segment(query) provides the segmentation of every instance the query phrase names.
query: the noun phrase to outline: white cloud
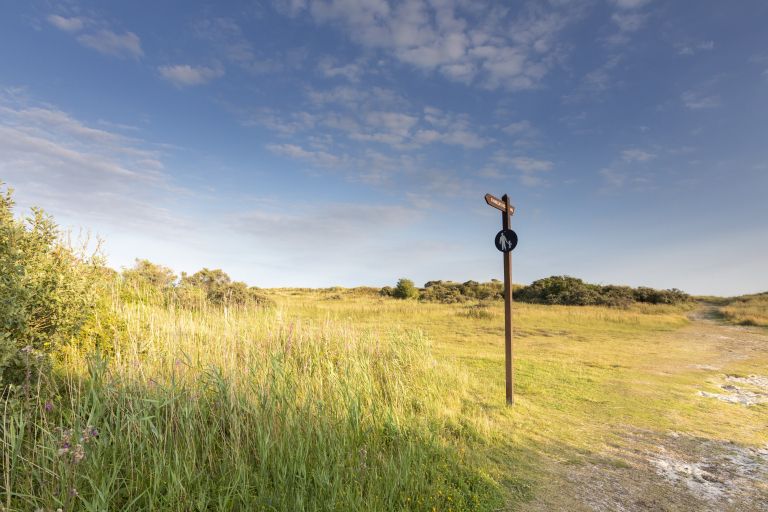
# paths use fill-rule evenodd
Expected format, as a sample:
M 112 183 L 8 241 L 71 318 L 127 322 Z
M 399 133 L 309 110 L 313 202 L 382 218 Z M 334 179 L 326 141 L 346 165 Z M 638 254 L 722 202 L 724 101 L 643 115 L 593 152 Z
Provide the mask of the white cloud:
M 612 16 L 612 20 L 619 28 L 620 32 L 634 32 L 640 29 L 645 23 L 647 19 L 647 15 L 634 13 L 614 13 Z
M 510 135 L 526 135 L 531 134 L 535 131 L 532 125 L 528 120 L 522 120 L 524 121 L 514 122 L 509 124 L 503 128 L 504 132 Z
M 201 85 L 209 82 L 219 77 L 223 76 L 224 72 L 223 68 L 219 67 L 193 66 L 189 65 L 167 65 L 158 67 L 158 69 L 162 77 L 178 87 L 183 87 Z
M 706 109 L 719 107 L 721 103 L 720 97 L 718 95 L 710 94 L 695 90 L 689 90 L 684 92 L 681 96 L 682 101 L 686 108 L 693 110 Z
M 288 136 L 311 129 L 316 125 L 318 119 L 316 115 L 304 111 L 294 112 L 285 115 L 281 115 L 276 111 L 272 109 L 263 109 L 243 120 L 243 126 L 250 126 L 261 125 L 282 136 Z
M 48 22 L 52 25 L 66 32 L 76 32 L 82 29 L 85 25 L 85 19 L 78 17 L 65 17 L 52 14 L 47 17 Z
M 491 143 L 492 139 L 484 136 L 479 129 L 473 126 L 468 116 L 444 111 L 427 106 L 420 112 L 411 110 L 407 101 L 392 90 L 377 87 L 367 88 L 340 86 L 326 90 L 308 89 L 307 95 L 314 108 L 311 112 L 292 112 L 279 115 L 272 111 L 269 116 L 259 115 L 249 118 L 248 123 L 257 123 L 270 128 L 282 135 L 293 134 L 312 129 L 316 135 L 319 128 L 326 128 L 353 141 L 384 144 L 399 150 L 414 150 L 433 143 L 438 143 L 470 149 L 479 149 Z
M 131 58 L 137 60 L 143 56 L 140 38 L 135 33 L 128 31 L 121 34 L 114 31 L 110 28 L 108 23 L 103 20 L 83 17 L 68 17 L 52 14 L 45 19 L 53 26 L 61 30 L 72 34 L 81 33 L 75 37 L 77 41 L 84 46 L 95 50 L 103 54 L 123 58 Z
M 635 9 L 643 6 L 649 3 L 652 0 L 613 0 L 613 3 L 618 7 L 622 9 Z
M 528 187 L 535 187 L 547 184 L 541 174 L 551 171 L 554 167 L 554 163 L 548 160 L 537 159 L 523 156 L 512 156 L 504 151 L 497 151 L 491 157 L 489 163 L 480 171 L 480 175 L 491 178 L 503 178 L 510 174 L 508 169 L 512 169 L 517 172 L 518 178 L 522 184 Z
M 104 222 L 122 226 L 141 226 L 141 230 L 160 230 L 177 228 L 181 223 L 166 208 L 181 190 L 171 186 L 164 169 L 163 154 L 155 145 L 111 131 L 94 128 L 64 112 L 48 105 L 39 105 L 0 95 L 0 176 L 16 189 L 21 204 L 43 206 L 54 214 L 90 226 Z
M 127 58 L 138 59 L 143 56 L 140 38 L 132 32 L 126 32 L 123 34 L 119 34 L 107 29 L 103 29 L 96 32 L 81 35 L 76 38 L 83 45 L 93 49 L 103 54 L 123 58 Z
M 487 88 L 526 89 L 535 87 L 557 60 L 559 49 L 556 37 L 564 27 L 579 16 L 579 5 L 563 4 L 548 12 L 540 7 L 530 6 L 513 15 L 509 8 L 499 5 L 463 2 L 458 0 L 389 2 L 384 0 L 370 0 L 351 2 L 347 0 L 312 0 L 308 2 L 291 2 L 290 6 L 283 5 L 283 12 L 294 16 L 306 11 L 317 23 L 334 25 L 345 31 L 352 40 L 368 48 L 381 49 L 394 58 L 426 72 L 437 72 L 454 81 L 477 84 Z
M 275 72 L 285 68 L 298 67 L 302 65 L 306 55 L 300 51 L 281 51 L 273 50 L 268 53 L 259 51 L 245 35 L 240 25 L 234 19 L 223 17 L 198 21 L 192 26 L 196 36 L 210 43 L 220 59 L 233 63 L 251 74 L 258 75 Z
M 714 49 L 715 45 L 714 41 L 709 40 L 707 41 L 701 41 L 697 43 L 693 43 L 687 44 L 683 43 L 678 45 L 678 55 L 684 55 L 689 56 L 702 51 L 710 51 Z
M 305 161 L 313 165 L 328 168 L 335 168 L 342 164 L 343 159 L 337 156 L 324 151 L 319 151 L 307 150 L 295 144 L 268 144 L 265 148 L 277 154 Z
M 527 157 L 515 157 L 510 160 L 517 169 L 525 173 L 545 172 L 550 170 L 554 167 L 552 161 L 534 159 Z
M 332 58 L 327 58 L 325 59 L 321 59 L 318 65 L 318 68 L 322 75 L 328 78 L 344 77 L 351 82 L 358 82 L 363 72 L 363 69 L 361 65 L 354 63 L 350 63 L 343 65 L 337 65 Z
M 628 149 L 623 151 L 622 152 L 622 159 L 626 162 L 644 162 L 652 159 L 656 157 L 656 155 L 652 153 L 643 150 L 637 149 Z

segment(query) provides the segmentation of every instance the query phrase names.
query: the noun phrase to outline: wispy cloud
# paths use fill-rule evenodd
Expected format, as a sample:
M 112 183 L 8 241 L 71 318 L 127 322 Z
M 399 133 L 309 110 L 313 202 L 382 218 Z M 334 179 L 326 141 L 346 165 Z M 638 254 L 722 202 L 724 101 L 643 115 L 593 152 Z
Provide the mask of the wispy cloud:
M 494 153 L 491 157 L 488 164 L 480 171 L 480 175 L 490 178 L 505 178 L 516 173 L 519 179 L 522 184 L 528 187 L 538 187 L 546 184 L 542 174 L 551 171 L 554 167 L 554 163 L 548 160 L 538 159 L 525 156 L 515 156 L 508 154 L 506 151 L 500 150 Z
M 68 17 L 52 14 L 47 17 L 48 22 L 57 28 L 66 32 L 76 32 L 80 30 L 85 26 L 86 20 L 80 17 Z
M 445 111 L 432 107 L 425 107 L 420 111 L 412 108 L 406 100 L 392 90 L 379 87 L 370 88 L 346 86 L 339 86 L 327 90 L 309 89 L 306 94 L 312 108 L 308 111 L 295 111 L 283 113 L 273 110 L 262 110 L 248 117 L 245 123 L 250 125 L 259 124 L 273 130 L 280 136 L 293 136 L 303 133 L 317 137 L 324 134 L 329 141 L 344 139 L 348 142 L 354 142 L 358 148 L 381 150 L 379 144 L 401 151 L 413 151 L 432 144 L 440 144 L 471 150 L 481 149 L 494 141 L 474 125 L 468 115 Z M 334 152 L 326 147 L 326 152 Z
M 574 91 L 563 96 L 563 101 L 567 103 L 576 103 L 591 99 L 593 100 L 599 98 L 601 94 L 615 86 L 617 81 L 614 77 L 615 71 L 624 58 L 620 55 L 612 55 L 601 65 L 585 74 Z
M 333 78 L 342 77 L 351 82 L 359 82 L 364 70 L 362 65 L 358 63 L 353 63 L 341 64 L 337 63 L 335 59 L 329 57 L 320 60 L 318 64 L 318 69 L 323 76 L 327 78 Z
M 712 51 L 715 47 L 715 42 L 711 40 L 701 41 L 694 43 L 681 43 L 677 45 L 677 53 L 680 55 L 690 56 L 703 51 Z
M 158 69 L 162 77 L 178 87 L 184 87 L 202 85 L 224 75 L 224 68 L 218 67 L 194 66 L 183 64 L 173 65 L 160 66 Z
M 452 81 L 476 84 L 486 88 L 527 89 L 534 87 L 556 62 L 560 48 L 557 39 L 560 31 L 579 16 L 579 7 L 573 4 L 562 4 L 559 9 L 545 9 L 533 6 L 514 16 L 509 9 L 500 5 L 473 4 L 452 0 L 438 2 L 414 1 L 393 3 L 377 0 L 354 2 L 342 0 L 312 0 L 283 3 L 284 12 L 293 16 L 306 12 L 315 22 L 339 27 L 347 33 L 351 39 L 368 48 L 381 49 L 393 58 L 426 72 L 437 72 Z
M 144 55 L 141 45 L 141 39 L 134 33 L 129 31 L 118 33 L 111 29 L 105 21 L 82 17 L 67 17 L 51 13 L 46 19 L 53 26 L 65 32 L 73 34 L 78 33 L 76 40 L 84 46 L 103 54 L 120 58 L 129 58 L 138 60 Z
M 103 29 L 92 33 L 83 34 L 77 37 L 78 41 L 85 46 L 93 49 L 105 55 L 113 56 L 121 58 L 127 58 L 138 59 L 143 56 L 140 39 L 134 32 L 127 32 L 120 34 L 107 29 Z
M 692 110 L 709 109 L 719 107 L 721 104 L 721 100 L 718 94 L 708 94 L 699 90 L 688 90 L 681 95 L 681 99 L 685 107 Z
M 650 160 L 656 157 L 656 155 L 647 151 L 639 149 L 629 149 L 622 151 L 621 157 L 623 161 L 631 163 L 632 162 L 645 162 Z
M 0 94 L 0 173 L 6 181 L 17 188 L 27 204 L 42 204 L 67 218 L 88 219 L 91 224 L 105 220 L 118 225 L 151 226 L 164 223 L 170 227 L 179 225 L 165 207 L 172 190 L 163 163 L 163 151 L 144 141 L 115 132 L 93 127 L 52 106 L 37 104 Z
M 611 0 L 615 5 L 621 9 L 629 10 L 630 9 L 636 9 L 650 3 L 653 0 Z
M 267 73 L 274 73 L 284 69 L 297 68 L 303 65 L 306 55 L 301 49 L 263 51 L 256 47 L 246 35 L 238 22 L 234 19 L 225 16 L 197 21 L 192 28 L 196 36 L 209 43 L 219 59 L 235 65 L 249 73 L 256 75 L 261 75 Z
M 640 9 L 651 2 L 648 0 L 613 0 L 613 3 L 618 9 L 612 14 L 611 19 L 617 30 L 603 41 L 609 45 L 622 45 L 628 43 L 631 39 L 632 34 L 641 30 L 646 24 L 650 16 L 648 12 L 641 12 Z
M 267 144 L 267 149 L 277 154 L 305 161 L 315 166 L 331 168 L 337 168 L 343 162 L 343 158 L 323 151 L 308 150 L 296 144 Z

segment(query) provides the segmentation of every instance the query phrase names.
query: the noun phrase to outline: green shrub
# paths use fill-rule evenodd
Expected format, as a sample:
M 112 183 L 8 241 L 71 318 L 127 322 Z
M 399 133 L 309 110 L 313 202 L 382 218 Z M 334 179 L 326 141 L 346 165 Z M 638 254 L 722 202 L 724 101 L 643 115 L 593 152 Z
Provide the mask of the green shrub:
M 100 277 L 101 258 L 97 254 L 86 256 L 84 250 L 76 252 L 62 241 L 58 228 L 52 219 L 41 210 L 33 207 L 31 215 L 16 219 L 13 213 L 14 203 L 11 190 L 7 190 L 0 198 L 0 386 L 17 383 L 29 374 L 30 354 L 35 354 L 36 360 L 40 360 L 61 346 L 69 343 L 80 331 L 92 314 L 96 300 L 95 284 Z
M 485 301 L 503 299 L 503 284 L 498 281 L 494 281 L 487 283 L 480 283 L 471 280 L 463 283 L 457 283 L 449 281 L 438 281 L 425 282 L 425 287 L 420 296 L 420 300 L 427 302 L 438 302 L 446 304 L 480 300 Z
M 604 286 L 586 283 L 580 279 L 568 276 L 552 276 L 534 282 L 516 291 L 515 295 L 518 300 L 525 302 L 543 304 L 578 305 L 601 305 L 617 307 L 627 307 L 635 302 L 640 302 L 656 304 L 678 304 L 691 300 L 688 295 L 678 289 L 660 290 L 644 287 L 635 289 L 625 286 L 608 285 Z
M 126 301 L 133 302 L 139 302 L 157 305 L 166 305 L 174 289 L 177 277 L 170 268 L 153 263 L 145 259 L 136 259 L 133 268 L 123 270 L 122 275 L 121 298 Z
M 398 282 L 395 288 L 392 293 L 392 296 L 397 298 L 404 299 L 418 298 L 419 294 L 419 290 L 415 286 L 412 280 L 401 278 Z
M 212 270 L 205 268 L 190 276 L 183 273 L 179 287 L 179 291 L 190 288 L 201 290 L 209 304 L 216 306 L 246 306 L 250 305 L 271 306 L 274 302 L 265 296 L 255 287 L 248 287 L 245 283 L 234 281 L 221 269 Z M 184 291 L 183 294 L 193 294 L 197 292 Z

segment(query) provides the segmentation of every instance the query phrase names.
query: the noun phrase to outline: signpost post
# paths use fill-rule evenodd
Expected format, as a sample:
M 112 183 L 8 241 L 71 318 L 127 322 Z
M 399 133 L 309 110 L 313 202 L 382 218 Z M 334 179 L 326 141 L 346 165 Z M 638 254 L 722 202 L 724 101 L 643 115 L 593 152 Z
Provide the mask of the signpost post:
M 516 209 L 510 204 L 508 195 L 503 195 L 501 200 L 487 193 L 485 199 L 487 204 L 502 211 L 502 229 L 496 236 L 495 242 L 497 249 L 503 252 L 504 279 L 505 319 L 505 363 L 506 385 L 506 405 L 514 405 L 514 385 L 512 339 L 512 256 L 511 251 L 517 246 L 517 235 L 510 227 L 510 219 Z

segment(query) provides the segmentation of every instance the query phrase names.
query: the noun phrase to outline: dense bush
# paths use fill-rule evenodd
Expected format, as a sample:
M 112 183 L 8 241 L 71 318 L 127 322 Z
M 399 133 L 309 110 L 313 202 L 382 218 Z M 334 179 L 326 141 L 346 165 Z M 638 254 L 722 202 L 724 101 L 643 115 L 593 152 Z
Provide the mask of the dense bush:
M 403 299 L 418 298 L 419 294 L 419 290 L 415 286 L 412 280 L 403 278 L 401 278 L 392 292 L 392 297 Z
M 517 290 L 515 294 L 516 299 L 525 302 L 543 304 L 582 305 L 601 305 L 621 307 L 625 307 L 635 302 L 640 302 L 656 304 L 678 304 L 691 300 L 688 295 L 678 289 L 664 290 L 659 290 L 643 287 L 635 289 L 625 286 L 606 285 L 604 286 L 586 283 L 580 279 L 568 276 L 552 276 L 534 282 Z
M 599 305 L 617 307 L 627 307 L 635 302 L 658 304 L 678 304 L 691 300 L 688 295 L 678 289 L 660 290 L 644 287 L 635 289 L 625 286 L 589 284 L 580 279 L 568 276 L 553 276 L 532 282 L 529 286 L 513 286 L 514 299 L 523 302 L 554 305 Z M 475 281 L 460 283 L 448 281 L 428 281 L 420 292 L 419 299 L 427 302 L 456 303 L 503 300 L 504 284 L 497 280 L 486 283 L 479 283 Z M 391 288 L 386 287 L 381 290 L 382 295 L 392 295 Z
M 234 281 L 221 269 L 209 269 L 205 268 L 190 276 L 183 274 L 178 288 L 183 294 L 196 293 L 189 288 L 200 290 L 204 293 L 206 299 L 211 305 L 226 306 L 270 305 L 271 301 L 254 287 L 249 287 L 243 282 Z
M 494 300 L 503 298 L 503 284 L 498 281 L 494 281 L 487 283 L 479 283 L 471 280 L 463 283 L 457 283 L 449 281 L 430 281 L 426 283 L 424 289 L 421 293 L 420 300 L 429 302 L 452 303 L 481 300 Z
M 267 306 L 273 303 L 255 287 L 249 287 L 245 283 L 231 280 L 230 276 L 220 269 L 212 269 L 205 268 L 191 275 L 183 273 L 180 279 L 169 268 L 144 260 L 137 259 L 134 267 L 122 271 L 123 299 L 162 305 L 172 305 L 188 308 L 198 308 L 210 306 L 247 306 L 252 305 Z
M 47 354 L 72 341 L 92 315 L 96 301 L 95 285 L 98 281 L 101 259 L 95 254 L 88 256 L 84 251 L 75 251 L 62 240 L 58 228 L 52 219 L 39 209 L 32 209 L 31 215 L 16 219 L 13 213 L 14 204 L 11 191 L 7 190 L 0 198 L 0 387 L 19 382 L 30 370 L 30 365 L 44 364 Z

